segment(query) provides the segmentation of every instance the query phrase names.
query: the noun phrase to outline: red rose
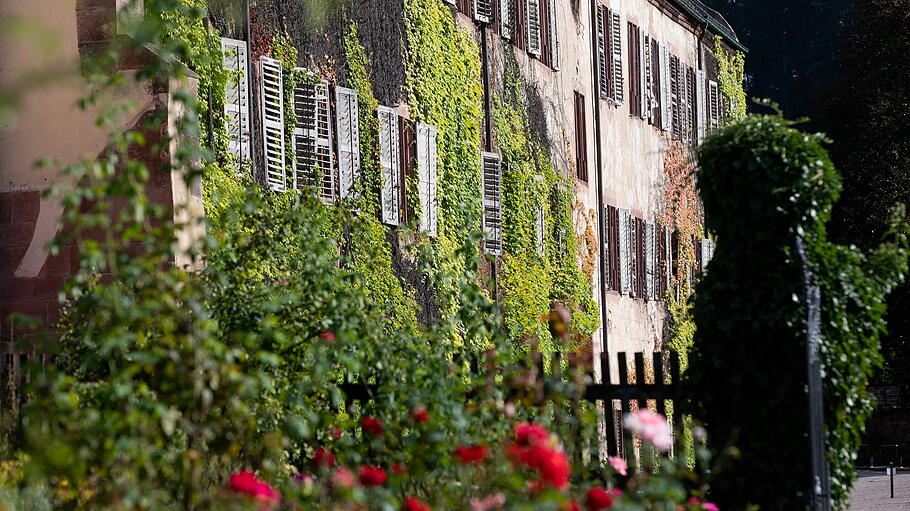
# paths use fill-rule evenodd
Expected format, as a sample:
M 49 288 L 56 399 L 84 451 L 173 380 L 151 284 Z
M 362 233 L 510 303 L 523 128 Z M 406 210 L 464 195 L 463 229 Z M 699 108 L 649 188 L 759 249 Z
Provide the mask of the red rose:
M 365 417 L 361 419 L 361 425 L 364 431 L 365 432 L 374 436 L 378 437 L 382 436 L 383 429 L 382 424 L 379 420 L 373 417 Z
M 324 331 L 319 334 L 318 337 L 321 340 L 329 343 L 333 343 L 336 341 L 336 337 L 334 333 L 330 331 Z
M 551 485 L 557 489 L 564 489 L 568 484 L 570 469 L 570 463 L 565 453 L 561 451 L 535 446 L 532 450 L 541 451 L 536 454 L 537 461 L 536 466 L 539 472 L 541 480 Z
M 454 448 L 454 452 L 459 459 L 460 463 L 464 464 L 483 461 L 487 455 L 487 447 L 484 445 L 478 445 L 476 446 L 459 446 Z
M 321 467 L 323 466 L 330 467 L 334 466 L 335 462 L 335 458 L 330 452 L 323 448 L 320 448 L 315 451 L 314 456 L 314 461 L 317 467 Z
M 365 466 L 360 469 L 359 480 L 365 486 L 379 486 L 386 482 L 387 478 L 385 471 L 377 467 Z
M 250 496 L 257 500 L 269 502 L 276 502 L 279 498 L 277 493 L 271 486 L 257 478 L 254 473 L 247 471 L 241 471 L 230 476 L 229 483 L 229 488 L 234 492 Z
M 421 423 L 425 423 L 429 420 L 428 411 L 424 408 L 420 408 L 415 410 L 412 414 L 412 416 L 416 422 Z
M 598 487 L 593 487 L 587 491 L 585 506 L 588 511 L 597 511 L 607 509 L 611 507 L 613 503 L 613 498 L 605 489 Z
M 403 501 L 402 511 L 431 511 L 431 507 L 427 504 L 421 500 L 415 497 L 408 497 Z
M 580 508 L 577 502 L 573 500 L 570 500 L 562 506 L 562 511 L 580 511 Z
M 398 463 L 394 463 L 391 467 L 391 471 L 396 474 L 401 475 L 405 474 L 407 473 L 407 469 Z
M 340 428 L 336 427 L 335 426 L 332 430 L 332 435 L 333 439 L 337 440 L 341 438 L 342 432 Z
M 550 435 L 549 431 L 541 425 L 532 423 L 518 423 L 515 427 L 516 444 L 526 446 L 538 443 L 542 443 L 546 441 Z

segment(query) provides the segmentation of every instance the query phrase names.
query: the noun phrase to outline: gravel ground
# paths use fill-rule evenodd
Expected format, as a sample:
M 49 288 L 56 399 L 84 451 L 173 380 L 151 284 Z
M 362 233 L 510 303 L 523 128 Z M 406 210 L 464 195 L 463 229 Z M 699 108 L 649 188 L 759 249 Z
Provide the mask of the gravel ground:
M 910 472 L 897 472 L 894 478 L 894 499 L 890 498 L 890 488 L 889 477 L 884 475 L 884 471 L 871 472 L 865 471 L 860 471 L 852 493 L 852 503 L 849 511 L 910 511 Z

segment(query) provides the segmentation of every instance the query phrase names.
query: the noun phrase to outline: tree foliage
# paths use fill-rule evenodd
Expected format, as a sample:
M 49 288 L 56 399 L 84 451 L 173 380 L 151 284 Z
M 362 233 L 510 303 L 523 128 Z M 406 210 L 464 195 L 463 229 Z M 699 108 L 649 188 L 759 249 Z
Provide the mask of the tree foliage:
M 797 235 L 805 239 L 822 293 L 822 353 L 828 455 L 836 504 L 845 504 L 853 478 L 852 459 L 871 404 L 865 383 L 880 362 L 878 351 L 885 297 L 903 277 L 908 263 L 903 234 L 866 257 L 859 250 L 827 242 L 825 227 L 840 189 L 840 178 L 823 147 L 824 136 L 800 133 L 779 117 L 754 116 L 722 129 L 701 145 L 699 182 L 708 228 L 717 234 L 717 250 L 695 295 L 696 338 L 685 377 L 689 407 L 696 418 L 703 419 L 712 434 L 709 444 L 718 449 L 735 442 L 742 457 L 728 472 L 719 474 L 712 487 L 715 497 L 732 510 L 742 505 L 743 498 L 766 509 L 793 509 L 803 505 L 799 494 L 810 488 L 808 444 L 806 425 L 805 332 L 801 267 L 793 249 Z M 788 477 L 781 477 L 781 467 L 787 467 Z

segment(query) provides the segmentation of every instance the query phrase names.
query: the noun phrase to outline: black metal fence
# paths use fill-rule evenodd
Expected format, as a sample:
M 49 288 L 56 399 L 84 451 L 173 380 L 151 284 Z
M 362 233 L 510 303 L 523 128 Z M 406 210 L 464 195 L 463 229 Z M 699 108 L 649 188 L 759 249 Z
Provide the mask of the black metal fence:
M 620 352 L 616 354 L 617 382 L 613 383 L 613 372 L 608 354 L 602 352 L 598 359 L 600 377 L 596 379 L 591 357 L 585 354 L 556 352 L 549 361 L 551 369 L 548 374 L 544 370 L 546 362 L 539 352 L 530 354 L 537 367 L 538 387 L 546 389 L 570 381 L 583 381 L 580 392 L 569 400 L 582 400 L 602 406 L 602 421 L 605 427 L 605 440 L 606 454 L 626 457 L 627 438 L 622 425 L 622 417 L 633 409 L 642 409 L 648 406 L 648 401 L 653 401 L 659 414 L 667 414 L 669 404 L 676 398 L 680 373 L 680 360 L 677 352 L 632 353 Z M 349 383 L 341 386 L 349 402 L 370 400 L 378 390 L 378 386 L 373 384 Z M 469 357 L 470 372 L 479 377 L 495 372 L 495 368 L 476 357 Z M 553 394 L 544 392 L 542 398 L 546 400 L 557 399 Z M 558 399 L 566 399 L 561 394 Z

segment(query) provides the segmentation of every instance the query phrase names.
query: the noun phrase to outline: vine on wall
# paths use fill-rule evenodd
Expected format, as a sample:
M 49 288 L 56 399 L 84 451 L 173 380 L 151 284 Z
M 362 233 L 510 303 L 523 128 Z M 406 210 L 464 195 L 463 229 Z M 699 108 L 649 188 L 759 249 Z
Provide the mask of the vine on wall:
M 718 65 L 718 82 L 724 99 L 726 117 L 725 122 L 730 123 L 745 118 L 747 110 L 746 95 L 744 90 L 745 70 L 745 54 L 740 51 L 728 51 L 723 47 L 721 36 L 716 36 L 714 51 Z
M 504 249 L 502 279 L 502 300 L 505 323 L 515 339 L 539 343 L 540 351 L 549 352 L 557 347 L 541 317 L 548 312 L 553 301 L 565 303 L 572 311 L 572 334 L 559 349 L 566 351 L 590 347 L 590 337 L 599 325 L 596 305 L 592 299 L 592 278 L 578 262 L 587 260 L 584 253 L 579 257 L 579 243 L 573 218 L 575 199 L 569 179 L 555 170 L 546 147 L 530 127 L 524 81 L 516 64 L 512 62 L 506 65 L 503 93 L 494 95 L 493 121 L 495 138 L 505 164 L 503 170 L 503 233 Z M 544 221 L 544 247 L 538 247 L 537 234 L 538 215 L 542 212 Z

